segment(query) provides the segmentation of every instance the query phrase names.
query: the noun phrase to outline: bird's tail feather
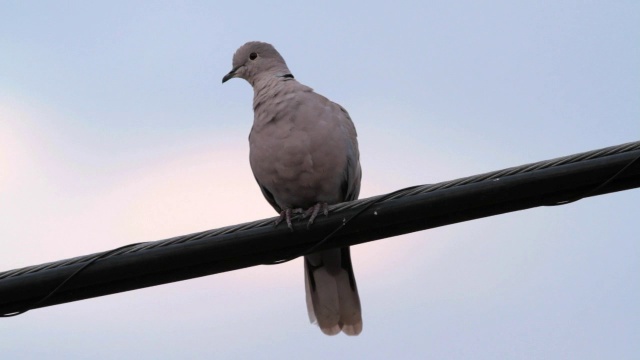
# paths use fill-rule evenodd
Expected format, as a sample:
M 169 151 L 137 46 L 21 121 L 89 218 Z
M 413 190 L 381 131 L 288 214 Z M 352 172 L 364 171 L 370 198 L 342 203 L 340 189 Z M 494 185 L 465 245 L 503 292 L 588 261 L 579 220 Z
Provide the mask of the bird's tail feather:
M 349 248 L 327 250 L 305 256 L 305 284 L 307 305 L 310 321 L 317 324 L 326 335 L 335 335 L 342 331 L 349 335 L 358 335 L 362 330 L 361 306 L 351 262 Z

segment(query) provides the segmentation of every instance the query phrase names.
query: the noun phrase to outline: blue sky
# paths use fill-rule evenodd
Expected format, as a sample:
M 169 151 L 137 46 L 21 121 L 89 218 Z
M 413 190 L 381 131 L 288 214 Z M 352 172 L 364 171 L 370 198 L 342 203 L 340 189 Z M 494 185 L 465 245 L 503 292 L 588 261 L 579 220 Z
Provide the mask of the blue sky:
M 252 120 L 250 85 L 239 79 L 220 85 L 235 50 L 250 39 L 271 42 L 282 53 L 296 78 L 348 109 L 358 129 L 363 171 L 362 198 L 417 184 L 432 183 L 640 139 L 640 4 L 634 1 L 597 2 L 593 1 L 459 1 L 371 3 L 331 1 L 313 4 L 277 2 L 50 2 L 8 1 L 0 3 L 0 271 L 272 216 L 250 172 L 247 139 Z M 327 337 L 307 322 L 301 260 L 278 266 L 264 266 L 36 310 L 15 318 L 0 320 L 0 351 L 8 358 L 302 358 L 567 359 L 635 358 L 640 337 L 640 248 L 636 226 L 640 191 L 634 190 L 583 200 L 566 206 L 526 210 L 355 246 L 352 255 L 363 305 L 364 329 L 360 337 Z

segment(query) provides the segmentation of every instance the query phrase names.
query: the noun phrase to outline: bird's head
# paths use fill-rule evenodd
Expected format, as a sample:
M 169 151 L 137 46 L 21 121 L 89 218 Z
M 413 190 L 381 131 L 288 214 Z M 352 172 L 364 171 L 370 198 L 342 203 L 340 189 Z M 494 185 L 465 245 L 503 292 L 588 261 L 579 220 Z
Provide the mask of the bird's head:
M 290 73 L 283 58 L 271 44 L 261 42 L 253 41 L 245 44 L 236 51 L 233 57 L 232 66 L 232 70 L 222 78 L 222 84 L 232 78 L 241 78 L 246 80 L 253 85 L 256 79 L 263 75 L 267 75 L 282 76 Z

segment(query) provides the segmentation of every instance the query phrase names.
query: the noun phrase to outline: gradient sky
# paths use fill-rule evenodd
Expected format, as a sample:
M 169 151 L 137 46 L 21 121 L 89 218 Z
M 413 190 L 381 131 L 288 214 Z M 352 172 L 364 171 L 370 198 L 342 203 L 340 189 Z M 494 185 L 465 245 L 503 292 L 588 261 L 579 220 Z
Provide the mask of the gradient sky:
M 362 198 L 413 185 L 443 181 L 640 139 L 640 3 L 636 1 L 488 1 L 360 2 L 330 1 L 296 5 L 284 2 L 143 1 L 69 2 L 1 1 L 0 6 L 0 271 L 106 250 L 135 242 L 154 240 L 274 216 L 250 174 L 247 137 L 252 123 L 252 88 L 242 80 L 219 83 L 230 69 L 233 52 L 248 40 L 274 43 L 298 80 L 347 108 L 358 129 L 363 170 Z M 301 261 L 258 267 L 41 309 L 0 321 L 0 354 L 7 359 L 131 358 L 142 359 L 352 358 L 383 359 L 633 359 L 640 349 L 640 296 L 639 189 L 586 199 L 566 206 L 526 210 L 355 246 L 352 255 L 363 306 L 364 330 L 360 337 L 326 337 L 307 321 Z

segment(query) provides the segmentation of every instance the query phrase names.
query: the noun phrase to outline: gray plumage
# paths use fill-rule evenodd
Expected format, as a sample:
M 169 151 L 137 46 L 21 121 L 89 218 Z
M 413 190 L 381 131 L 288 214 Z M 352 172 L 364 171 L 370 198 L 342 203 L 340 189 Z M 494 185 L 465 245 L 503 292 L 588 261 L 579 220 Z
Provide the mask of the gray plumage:
M 276 224 L 284 219 L 291 228 L 291 213 L 302 213 L 310 217 L 309 226 L 321 210 L 326 215 L 326 205 L 357 199 L 360 190 L 361 172 L 356 130 L 346 110 L 339 105 L 318 94 L 293 78 L 283 58 L 272 45 L 261 42 L 248 42 L 237 50 L 233 57 L 232 70 L 223 78 L 223 82 L 235 77 L 243 78 L 252 85 L 254 92 L 254 121 L 249 138 L 251 168 L 264 197 L 281 216 Z M 349 335 L 358 335 L 362 329 L 361 307 L 351 262 L 349 247 L 310 254 L 304 257 L 306 298 L 310 320 L 317 323 L 325 334 L 334 335 L 342 331 Z

